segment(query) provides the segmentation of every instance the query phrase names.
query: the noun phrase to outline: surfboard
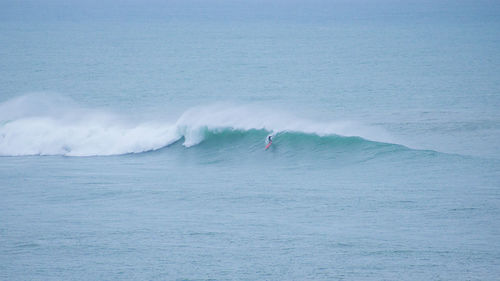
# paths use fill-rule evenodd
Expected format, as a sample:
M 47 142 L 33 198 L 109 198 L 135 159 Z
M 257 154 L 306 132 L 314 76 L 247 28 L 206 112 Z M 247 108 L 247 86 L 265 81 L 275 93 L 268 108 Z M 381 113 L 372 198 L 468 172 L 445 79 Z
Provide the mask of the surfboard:
M 266 150 L 271 146 L 272 142 L 270 142 L 266 145 L 265 150 Z

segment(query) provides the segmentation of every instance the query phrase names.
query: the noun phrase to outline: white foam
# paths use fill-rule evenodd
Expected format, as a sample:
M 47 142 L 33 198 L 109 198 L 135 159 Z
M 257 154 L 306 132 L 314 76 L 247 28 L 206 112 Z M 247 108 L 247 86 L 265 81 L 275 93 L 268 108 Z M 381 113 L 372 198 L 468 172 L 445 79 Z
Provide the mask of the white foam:
M 141 152 L 158 149 L 174 142 L 180 138 L 173 125 L 151 122 L 136 123 L 114 114 L 92 110 L 88 110 L 75 106 L 57 98 L 35 95 L 28 95 L 0 104 L 0 155 L 8 156 L 21 155 L 60 155 L 77 156 L 110 155 Z

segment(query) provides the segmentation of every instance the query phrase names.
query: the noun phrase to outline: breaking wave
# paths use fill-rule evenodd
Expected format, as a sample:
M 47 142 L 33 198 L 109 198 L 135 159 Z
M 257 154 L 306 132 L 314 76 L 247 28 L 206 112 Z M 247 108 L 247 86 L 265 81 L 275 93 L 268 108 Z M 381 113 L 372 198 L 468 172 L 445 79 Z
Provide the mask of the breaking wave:
M 157 120 L 137 121 L 120 115 L 102 111 L 82 108 L 66 98 L 46 95 L 26 95 L 0 103 L 0 156 L 46 155 L 84 156 L 115 155 L 146 152 L 161 149 L 179 141 L 187 148 L 203 143 L 207 147 L 214 143 L 220 144 L 226 142 L 239 141 L 244 145 L 262 149 L 262 143 L 268 134 L 275 134 L 275 143 L 294 147 L 304 145 L 312 149 L 319 149 L 326 146 L 377 143 L 391 143 L 389 136 L 382 130 L 351 122 L 319 122 L 298 118 L 290 114 L 250 106 L 222 104 L 194 107 L 181 114 L 179 118 L 170 122 Z

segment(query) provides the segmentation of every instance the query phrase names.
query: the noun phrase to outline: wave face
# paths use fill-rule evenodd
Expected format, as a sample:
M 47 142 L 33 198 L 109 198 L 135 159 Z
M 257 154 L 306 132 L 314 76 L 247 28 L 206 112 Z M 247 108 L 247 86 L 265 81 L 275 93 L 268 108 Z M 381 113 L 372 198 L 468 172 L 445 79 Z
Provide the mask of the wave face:
M 392 143 L 388 135 L 379 129 L 365 126 L 352 122 L 316 122 L 298 118 L 286 113 L 250 106 L 219 104 L 192 108 L 186 111 L 176 120 L 169 122 L 156 120 L 138 121 L 113 113 L 82 108 L 65 98 L 52 95 L 41 94 L 22 96 L 0 104 L 0 155 L 5 156 L 40 155 L 91 156 L 117 155 L 157 150 L 181 140 L 186 148 L 203 144 L 204 149 L 230 142 L 237 142 L 251 150 L 262 149 L 263 142 L 268 134 L 274 134 L 276 144 L 296 149 L 300 147 L 314 151 L 333 146 L 354 145 L 380 143 Z

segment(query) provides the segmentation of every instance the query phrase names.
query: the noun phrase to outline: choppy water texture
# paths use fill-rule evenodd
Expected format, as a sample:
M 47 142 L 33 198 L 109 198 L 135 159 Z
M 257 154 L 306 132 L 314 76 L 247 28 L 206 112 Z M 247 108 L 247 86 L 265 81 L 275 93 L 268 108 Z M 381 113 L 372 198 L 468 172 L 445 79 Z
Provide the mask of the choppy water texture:
M 494 1 L 422 2 L 355 1 L 261 2 L 135 2 L 66 3 L 0 2 L 0 280 L 484 280 L 498 280 L 500 264 L 500 113 L 500 5 Z M 272 146 L 265 151 L 265 139 L 271 133 L 274 137 Z

